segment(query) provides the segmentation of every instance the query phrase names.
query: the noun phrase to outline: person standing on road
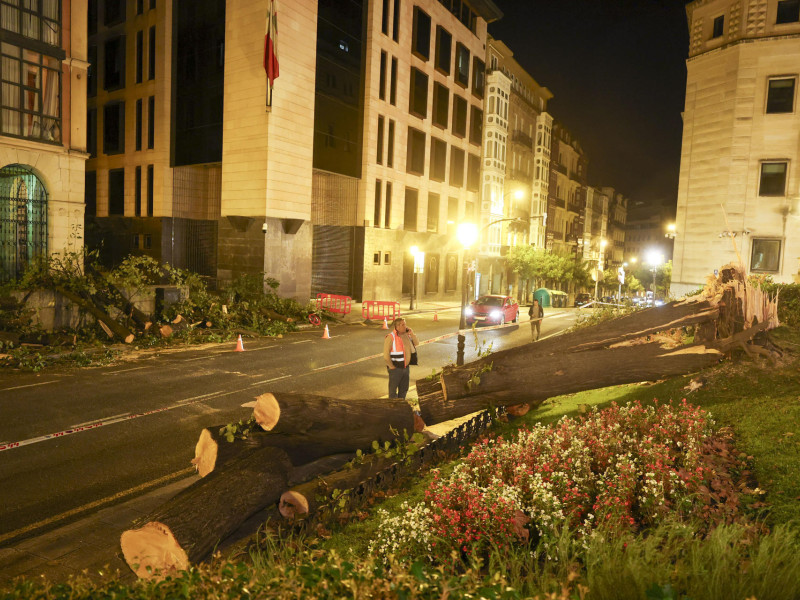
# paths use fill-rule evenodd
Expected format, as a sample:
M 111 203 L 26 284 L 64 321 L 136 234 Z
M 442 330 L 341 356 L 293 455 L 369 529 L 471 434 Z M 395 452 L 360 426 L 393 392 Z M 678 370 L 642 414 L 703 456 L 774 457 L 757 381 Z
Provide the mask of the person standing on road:
M 389 377 L 389 398 L 398 398 L 405 399 L 410 384 L 410 365 L 411 355 L 419 343 L 416 335 L 406 325 L 405 318 L 395 318 L 392 323 L 392 331 L 384 338 L 383 356 L 386 364 Z
M 529 311 L 529 316 L 531 319 L 531 329 L 532 341 L 538 341 L 540 335 L 541 321 L 544 315 L 543 307 L 539 303 L 538 299 L 534 299 Z

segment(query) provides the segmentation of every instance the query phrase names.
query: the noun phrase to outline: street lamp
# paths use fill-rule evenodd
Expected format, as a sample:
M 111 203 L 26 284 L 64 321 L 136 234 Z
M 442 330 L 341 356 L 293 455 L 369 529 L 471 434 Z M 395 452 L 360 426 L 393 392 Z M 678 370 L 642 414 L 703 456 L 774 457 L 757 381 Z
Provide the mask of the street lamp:
M 653 304 L 655 307 L 656 295 L 656 278 L 657 270 L 658 266 L 663 263 L 664 256 L 655 251 L 651 251 L 648 253 L 647 260 L 648 264 L 652 267 L 653 275 Z
M 667 232 L 664 236 L 669 239 L 674 240 L 676 236 L 676 224 L 674 223 L 670 223 L 667 227 Z
M 467 223 L 460 223 L 457 229 L 457 237 L 464 249 L 464 259 L 462 279 L 462 288 L 461 309 L 459 326 L 459 330 L 457 336 L 457 357 L 456 364 L 461 367 L 464 363 L 464 357 L 465 337 L 463 331 L 466 327 L 466 321 L 465 314 L 467 295 L 467 282 L 469 270 L 468 266 L 467 253 L 468 249 L 477 241 L 478 235 L 478 230 L 475 224 Z
M 599 243 L 600 247 L 598 258 L 598 262 L 595 281 L 596 279 L 595 291 L 594 296 L 596 301 L 598 299 L 599 281 L 603 271 L 604 255 L 604 250 L 608 242 L 604 239 L 601 239 Z

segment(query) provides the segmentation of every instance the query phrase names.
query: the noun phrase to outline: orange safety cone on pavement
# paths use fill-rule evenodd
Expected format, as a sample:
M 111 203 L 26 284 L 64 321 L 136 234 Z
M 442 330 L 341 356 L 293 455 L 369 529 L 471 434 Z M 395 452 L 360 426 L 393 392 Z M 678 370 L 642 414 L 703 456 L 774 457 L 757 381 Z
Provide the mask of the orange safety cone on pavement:
M 433 321 L 438 321 L 438 311 L 435 311 L 434 314 Z
M 322 337 L 322 339 L 330 339 L 329 330 L 328 331 L 328 326 L 326 323 L 324 333 Z
M 238 352 L 242 352 L 244 351 L 243 342 L 241 334 L 239 334 L 237 344 L 235 351 Z
M 386 316 L 384 319 L 384 323 L 382 329 L 388 329 L 388 324 Z

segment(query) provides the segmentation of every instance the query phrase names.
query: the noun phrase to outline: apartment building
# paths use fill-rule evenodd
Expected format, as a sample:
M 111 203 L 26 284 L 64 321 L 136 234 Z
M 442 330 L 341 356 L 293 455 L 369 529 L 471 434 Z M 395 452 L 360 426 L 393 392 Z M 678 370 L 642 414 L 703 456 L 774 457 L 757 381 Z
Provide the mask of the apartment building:
M 268 1 L 222 0 L 88 0 L 89 59 L 93 66 L 88 85 L 89 160 L 86 169 L 87 242 L 102 249 L 104 260 L 114 265 L 129 254 L 146 254 L 158 260 L 195 271 L 222 285 L 242 274 L 264 272 L 279 282 L 283 294 L 307 300 L 311 281 L 311 159 L 313 143 L 314 77 L 317 3 L 312 0 L 295 1 L 282 16 L 283 28 L 305 32 L 302 36 L 285 35 L 280 42 L 281 73 L 270 96 L 263 66 L 264 35 Z
M 578 254 L 588 261 L 593 269 L 598 265 L 605 265 L 606 251 L 608 243 L 609 197 L 596 187 L 588 186 L 584 189 L 585 199 L 585 207 L 583 215 L 583 230 L 578 250 Z
M 609 205 L 606 235 L 605 260 L 605 267 L 616 269 L 625 262 L 625 243 L 626 227 L 629 199 L 620 192 L 609 186 L 600 187 L 603 194 L 607 196 Z
M 42 0 L 35 2 L 0 0 L 0 47 L 3 85 L 0 101 L 0 282 L 18 278 L 36 257 L 80 250 L 83 246 L 84 176 L 87 143 L 86 118 L 86 91 L 88 68 L 85 3 L 71 0 Z
M 552 93 L 536 81 L 513 57 L 513 51 L 503 42 L 489 37 L 487 45 L 487 94 L 484 121 L 484 143 L 482 169 L 482 196 L 478 223 L 481 231 L 477 268 L 479 293 L 515 293 L 518 277 L 507 270 L 504 258 L 510 247 L 528 245 L 544 249 L 547 212 L 547 196 L 550 168 L 550 143 L 552 131 L 552 117 L 546 111 Z
M 484 61 L 487 23 L 502 17 L 499 9 L 489 0 L 378 0 L 365 2 L 350 0 L 336 3 L 320 3 L 317 67 L 313 189 L 313 291 L 344 293 L 360 300 L 397 300 L 417 289 L 419 297 L 460 299 L 464 252 L 455 236 L 457 223 L 476 218 L 480 197 L 480 167 L 486 85 Z
M 562 124 L 556 122 L 553 126 L 550 172 L 550 184 L 548 190 L 548 215 L 546 235 L 546 247 L 554 252 L 577 254 L 579 248 L 583 250 L 584 212 L 586 201 L 586 175 L 588 164 L 588 159 L 579 142 Z
M 671 294 L 679 295 L 692 292 L 705 283 L 706 277 L 723 265 L 741 260 L 750 273 L 768 275 L 780 282 L 791 282 L 798 269 L 800 250 L 798 190 L 800 183 L 798 139 L 800 132 L 797 99 L 800 64 L 800 0 L 697 0 L 686 5 L 690 38 L 673 269 Z

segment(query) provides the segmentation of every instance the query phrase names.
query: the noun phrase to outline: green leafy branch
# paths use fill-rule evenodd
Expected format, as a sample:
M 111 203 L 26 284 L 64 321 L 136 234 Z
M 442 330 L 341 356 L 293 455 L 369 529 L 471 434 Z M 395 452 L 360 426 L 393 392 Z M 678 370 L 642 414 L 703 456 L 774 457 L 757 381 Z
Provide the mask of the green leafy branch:
M 219 435 L 225 438 L 228 442 L 232 443 L 236 439 L 246 440 L 252 432 L 257 424 L 255 418 L 252 417 L 246 421 L 241 420 L 237 423 L 228 424 L 219 429 Z

